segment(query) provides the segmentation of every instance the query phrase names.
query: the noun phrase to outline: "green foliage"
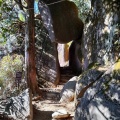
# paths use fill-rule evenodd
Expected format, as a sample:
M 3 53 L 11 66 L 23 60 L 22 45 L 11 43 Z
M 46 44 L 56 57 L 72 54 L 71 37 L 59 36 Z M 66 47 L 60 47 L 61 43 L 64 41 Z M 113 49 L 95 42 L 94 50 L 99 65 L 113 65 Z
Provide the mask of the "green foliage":
M 0 62 L 0 87 L 4 86 L 4 87 L 10 83 L 10 82 L 14 82 L 16 73 L 18 71 L 22 71 L 23 67 L 23 56 L 15 54 L 16 55 L 9 56 L 11 55 L 8 55 L 2 58 L 2 60 Z
M 12 48 L 17 49 L 14 47 L 20 47 L 20 46 L 22 43 L 24 39 L 25 34 L 24 33 L 24 25 L 25 25 L 24 23 L 25 19 L 24 17 L 20 15 L 20 21 L 18 18 L 18 13 L 20 10 L 20 9 L 17 3 L 13 0 L 14 1 L 8 0 L 0 0 L 0 22 L 1 20 L 0 25 L 0 46 L 5 47 L 8 52 L 12 52 L 13 51 L 8 51 Z M 20 45 L 16 44 L 18 41 L 22 41 Z M 13 36 L 12 38 L 11 40 L 11 36 Z
M 24 12 L 20 10 L 18 13 L 18 18 L 21 20 L 19 21 L 25 22 L 25 14 L 23 13 Z

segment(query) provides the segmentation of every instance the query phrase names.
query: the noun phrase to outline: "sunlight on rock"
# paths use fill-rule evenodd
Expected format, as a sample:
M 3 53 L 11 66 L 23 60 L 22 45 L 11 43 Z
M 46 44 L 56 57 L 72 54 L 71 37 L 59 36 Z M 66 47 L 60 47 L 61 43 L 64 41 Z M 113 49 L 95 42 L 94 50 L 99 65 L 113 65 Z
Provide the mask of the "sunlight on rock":
M 61 92 L 60 97 L 61 95 L 60 103 L 64 103 L 73 101 L 75 96 L 75 88 L 77 80 L 77 76 L 75 76 L 71 78 L 64 86 Z
M 62 118 L 66 118 L 70 116 L 70 114 L 64 109 L 60 109 L 62 110 L 59 110 L 55 112 L 52 114 L 52 118 L 57 119 Z
M 108 109 L 101 105 L 97 107 L 95 106 L 90 105 L 89 111 L 91 115 L 90 116 L 91 119 L 98 120 L 103 120 L 107 119 L 103 116 L 105 115 L 100 114 L 100 110 L 101 112 L 102 113 L 104 114 L 104 112 L 108 119 L 109 117 L 110 119 L 110 114 Z
M 114 70 L 120 70 L 120 58 L 118 61 L 114 66 Z
M 115 93 L 111 98 L 112 100 L 116 100 L 119 101 L 119 93 Z M 119 90 L 120 92 L 120 89 Z
M 110 33 L 110 28 L 109 30 L 108 26 L 104 26 L 106 27 L 101 31 L 104 33 Z

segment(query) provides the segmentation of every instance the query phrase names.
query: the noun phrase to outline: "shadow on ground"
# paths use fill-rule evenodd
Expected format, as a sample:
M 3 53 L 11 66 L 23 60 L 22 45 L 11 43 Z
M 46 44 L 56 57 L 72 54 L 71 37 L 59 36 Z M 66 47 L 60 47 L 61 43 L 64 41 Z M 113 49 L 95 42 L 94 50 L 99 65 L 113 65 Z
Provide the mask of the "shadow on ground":
M 52 115 L 53 111 L 42 111 L 38 110 L 35 108 L 33 108 L 33 120 L 52 120 Z

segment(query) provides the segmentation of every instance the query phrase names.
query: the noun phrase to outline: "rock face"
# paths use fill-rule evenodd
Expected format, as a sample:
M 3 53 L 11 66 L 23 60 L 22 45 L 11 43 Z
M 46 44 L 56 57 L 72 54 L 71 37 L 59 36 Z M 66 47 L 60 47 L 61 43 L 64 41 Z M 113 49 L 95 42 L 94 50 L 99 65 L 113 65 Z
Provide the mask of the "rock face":
M 110 64 L 117 60 L 119 55 L 120 48 L 120 44 L 119 37 L 120 31 L 119 33 L 120 28 L 118 27 L 120 23 L 120 11 L 119 7 L 120 5 L 120 1 L 118 0 L 89 0 L 90 4 L 88 5 L 92 6 L 89 8 L 92 10 L 88 10 L 88 14 L 86 14 L 87 19 L 86 19 L 84 27 L 84 35 L 83 40 L 84 42 L 82 48 L 84 48 L 84 50 L 83 55 L 86 62 L 85 63 L 89 65 L 89 63 L 96 62 L 103 64 Z M 117 45 L 116 43 L 117 41 Z M 85 66 L 86 68 L 86 65 Z
M 87 88 L 94 82 L 99 78 L 100 78 L 100 77 L 103 73 L 103 72 L 96 70 L 91 69 L 85 72 L 81 75 L 78 77 L 78 81 L 76 85 L 76 94 L 77 98 L 82 97 L 82 96 Z
M 39 41 L 38 39 L 36 42 L 36 62 L 37 72 L 38 84 L 41 85 L 43 84 L 43 80 L 45 82 L 51 82 L 55 84 L 57 84 L 60 78 L 59 64 L 58 60 L 58 56 L 57 45 L 55 43 L 51 43 L 51 41 L 49 39 L 46 31 L 42 31 L 42 34 L 41 32 L 40 37 L 41 37 Z
M 2 108 L 2 111 L 3 115 L 7 115 L 6 114 L 11 118 L 15 120 L 28 120 L 30 116 L 30 104 L 29 95 L 29 91 L 27 88 L 25 91 L 18 96 L 17 97 L 13 97 L 6 101 L 7 102 L 1 102 L 5 104 L 4 105 L 0 105 L 0 108 Z
M 97 80 L 92 84 L 94 85 L 89 86 L 89 87 L 82 96 L 77 96 L 79 101 L 81 102 L 77 104 L 75 115 L 75 120 L 110 120 L 119 120 L 120 118 L 120 80 L 120 60 L 118 64 L 117 62 L 113 67 L 109 69 Z M 84 77 L 87 78 L 87 77 L 88 76 Z M 81 81 L 80 79 L 79 82 Z M 85 79 L 84 81 L 86 81 Z M 80 89 L 81 91 L 81 88 Z
M 75 92 L 75 88 L 77 80 L 77 76 L 75 76 L 69 80 L 64 86 L 61 92 L 61 97 L 60 102 L 63 103 L 70 102 L 74 100 Z

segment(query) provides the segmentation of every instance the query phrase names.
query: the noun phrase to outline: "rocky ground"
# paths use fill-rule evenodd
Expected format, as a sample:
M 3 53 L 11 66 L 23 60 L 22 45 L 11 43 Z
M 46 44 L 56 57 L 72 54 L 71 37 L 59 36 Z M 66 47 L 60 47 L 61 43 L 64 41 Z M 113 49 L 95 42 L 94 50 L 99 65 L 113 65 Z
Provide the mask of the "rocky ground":
M 34 119 L 32 120 L 53 120 L 52 115 L 55 112 L 59 110 L 66 110 L 70 115 L 70 117 L 62 119 L 55 119 L 58 120 L 72 120 L 72 119 L 74 115 L 74 102 L 66 103 L 59 103 L 60 95 L 60 87 L 55 88 L 57 89 L 52 88 L 48 90 L 50 91 L 45 92 L 45 88 L 44 90 L 43 94 L 44 93 L 43 97 L 44 95 L 44 98 L 40 98 L 39 100 L 33 101 L 33 106 L 34 116 L 33 114 Z M 62 87 L 61 88 L 62 90 Z
M 70 115 L 70 117 L 62 119 L 55 119 L 58 120 L 72 120 L 74 115 L 74 102 L 62 103 L 59 102 L 60 98 L 60 93 L 64 85 L 68 80 L 74 76 L 69 69 L 65 68 L 62 68 L 61 73 L 62 71 L 61 79 L 59 85 L 55 88 L 50 87 L 51 84 L 46 85 L 46 88 L 41 88 L 41 90 L 43 93 L 43 98 L 41 98 L 35 101 L 33 101 L 34 115 L 33 114 L 34 120 L 53 120 L 52 118 L 52 114 L 57 111 L 60 110 L 66 110 Z

